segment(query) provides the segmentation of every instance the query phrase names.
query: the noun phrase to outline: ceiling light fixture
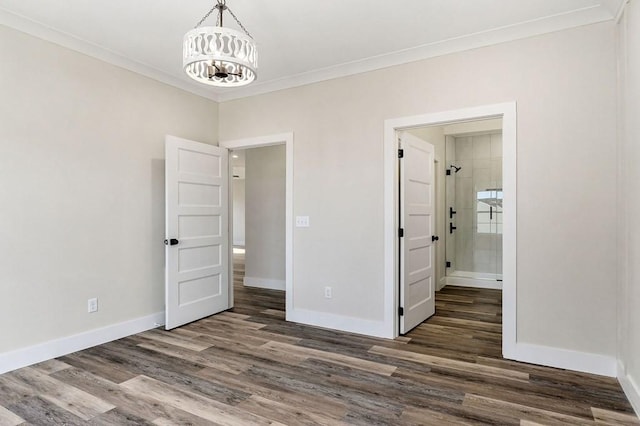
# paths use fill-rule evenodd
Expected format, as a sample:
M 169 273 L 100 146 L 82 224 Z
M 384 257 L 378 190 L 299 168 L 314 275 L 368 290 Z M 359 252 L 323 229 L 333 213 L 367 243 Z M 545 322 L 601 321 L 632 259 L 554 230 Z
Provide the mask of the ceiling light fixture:
M 226 0 L 216 0 L 217 2 L 214 6 L 198 23 L 194 28 L 185 34 L 183 45 L 183 67 L 188 76 L 201 83 L 221 87 L 235 87 L 247 85 L 256 80 L 257 62 L 257 51 L 255 41 L 228 6 L 226 6 Z M 226 9 L 245 33 L 232 29 L 223 27 L 223 13 Z M 202 23 L 216 10 L 218 14 L 216 26 L 201 27 Z

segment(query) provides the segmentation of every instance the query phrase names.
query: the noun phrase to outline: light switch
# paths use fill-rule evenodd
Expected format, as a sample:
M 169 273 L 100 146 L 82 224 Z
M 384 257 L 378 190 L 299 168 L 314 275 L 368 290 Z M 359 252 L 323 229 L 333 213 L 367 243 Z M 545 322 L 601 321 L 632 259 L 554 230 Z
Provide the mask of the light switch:
M 309 216 L 296 216 L 296 227 L 309 227 Z

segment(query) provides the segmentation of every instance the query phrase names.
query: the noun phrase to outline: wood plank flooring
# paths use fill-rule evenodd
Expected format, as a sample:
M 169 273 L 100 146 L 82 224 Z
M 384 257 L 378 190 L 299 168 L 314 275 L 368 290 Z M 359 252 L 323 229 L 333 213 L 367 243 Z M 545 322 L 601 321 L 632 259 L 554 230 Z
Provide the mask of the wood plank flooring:
M 501 359 L 501 295 L 499 291 L 447 287 L 437 295 L 437 314 L 407 335 L 393 341 L 366 337 L 284 322 L 284 296 L 283 292 L 242 288 L 243 259 L 237 256 L 234 309 L 169 332 L 156 329 L 16 371 L 0 376 L 0 426 L 78 424 L 105 425 L 258 425 L 269 424 L 304 425 L 448 425 L 471 424 L 536 425 L 640 425 L 615 379 L 513 362 Z

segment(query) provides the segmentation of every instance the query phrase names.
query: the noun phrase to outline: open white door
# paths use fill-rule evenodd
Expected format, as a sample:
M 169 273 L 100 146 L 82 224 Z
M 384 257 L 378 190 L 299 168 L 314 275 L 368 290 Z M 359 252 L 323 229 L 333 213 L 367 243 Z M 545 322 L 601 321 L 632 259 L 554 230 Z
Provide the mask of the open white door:
M 434 172 L 434 148 L 431 144 L 403 131 L 400 136 L 400 189 L 400 333 L 406 333 L 435 313 L 435 298 L 434 275 L 435 252 L 433 239 L 435 203 Z
M 165 280 L 166 314 L 165 329 L 171 329 L 230 308 L 229 303 L 229 280 L 228 201 L 228 153 L 227 149 L 174 137 L 167 135 L 165 148 L 166 152 L 166 276 Z

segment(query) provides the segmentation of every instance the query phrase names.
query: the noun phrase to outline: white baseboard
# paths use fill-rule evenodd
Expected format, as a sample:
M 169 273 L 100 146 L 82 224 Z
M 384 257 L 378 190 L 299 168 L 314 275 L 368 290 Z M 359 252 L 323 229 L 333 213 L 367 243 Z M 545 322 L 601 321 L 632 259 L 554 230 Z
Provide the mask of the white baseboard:
M 70 336 L 48 341 L 40 344 L 0 354 L 0 374 L 31 365 L 118 339 L 154 328 L 164 323 L 164 311 L 151 315 L 115 324 Z
M 251 287 L 276 290 L 285 290 L 286 288 L 285 280 L 268 279 L 264 278 L 252 277 L 245 277 L 243 282 L 244 286 Z
M 449 276 L 444 278 L 446 285 L 452 285 L 456 286 L 474 288 L 492 289 L 503 290 L 502 281 L 482 279 L 474 279 L 462 277 L 453 277 Z
M 389 331 L 384 321 L 375 321 L 338 315 L 328 313 L 298 309 L 287 309 L 286 314 L 286 320 L 290 321 L 324 328 L 337 330 L 364 335 L 369 336 L 385 338 L 393 338 L 389 335 Z
M 617 361 L 615 357 L 563 349 L 531 344 L 525 343 L 517 343 L 510 348 L 503 347 L 503 354 L 504 358 L 517 361 L 540 365 L 612 377 L 616 377 L 617 369 Z
M 623 365 L 619 360 L 618 363 L 618 380 L 627 398 L 635 411 L 636 415 L 640 417 L 640 387 L 632 377 L 627 374 Z
M 439 291 L 447 285 L 446 278 L 447 277 L 442 277 L 438 282 L 436 287 L 436 291 Z

